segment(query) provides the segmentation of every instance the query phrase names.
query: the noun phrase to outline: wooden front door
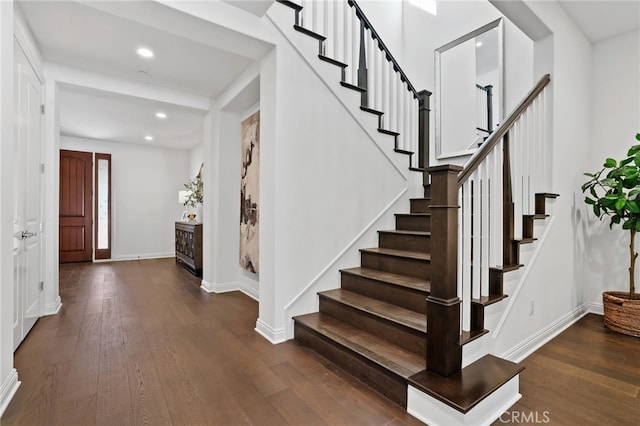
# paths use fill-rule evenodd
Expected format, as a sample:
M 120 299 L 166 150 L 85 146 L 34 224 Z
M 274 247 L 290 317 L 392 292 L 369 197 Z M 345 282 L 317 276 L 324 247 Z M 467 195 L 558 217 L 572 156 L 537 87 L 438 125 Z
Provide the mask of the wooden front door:
M 74 151 L 60 150 L 60 181 L 59 224 L 59 263 L 92 261 L 92 219 L 93 157 L 92 153 Z

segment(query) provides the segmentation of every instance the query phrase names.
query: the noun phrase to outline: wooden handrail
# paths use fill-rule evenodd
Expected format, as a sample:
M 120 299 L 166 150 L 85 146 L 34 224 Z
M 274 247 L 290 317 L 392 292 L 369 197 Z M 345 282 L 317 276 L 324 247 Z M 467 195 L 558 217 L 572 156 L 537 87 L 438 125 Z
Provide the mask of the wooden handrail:
M 483 144 L 481 148 L 472 157 L 467 165 L 459 175 L 457 185 L 459 189 L 465 183 L 494 148 L 500 140 L 509 130 L 517 120 L 533 102 L 540 93 L 550 83 L 550 74 L 545 74 L 536 85 L 506 119 L 501 126 L 496 129 Z
M 415 98 L 419 98 L 418 92 L 412 84 L 381 38 L 365 15 L 360 7 L 355 0 L 348 0 L 348 4 L 352 6 L 356 11 L 356 15 L 366 28 L 370 29 L 373 37 L 377 41 L 379 46 L 385 53 L 387 60 L 393 64 L 394 70 L 399 73 L 402 81 L 407 83 L 408 88 L 413 94 Z

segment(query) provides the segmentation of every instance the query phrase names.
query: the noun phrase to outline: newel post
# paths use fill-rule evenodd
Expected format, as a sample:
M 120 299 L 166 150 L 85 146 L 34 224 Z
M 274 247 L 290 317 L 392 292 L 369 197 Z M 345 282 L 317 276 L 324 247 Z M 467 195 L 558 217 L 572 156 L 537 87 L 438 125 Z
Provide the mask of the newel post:
M 460 300 L 457 295 L 458 217 L 458 175 L 462 168 L 454 165 L 444 165 L 427 168 L 431 178 L 431 246 L 444 249 L 433 251 L 431 255 L 431 289 L 427 301 L 427 370 L 444 377 L 448 377 L 460 371 L 462 362 L 462 348 L 459 343 L 460 331 Z
M 429 161 L 429 136 L 430 129 L 429 125 L 430 105 L 430 97 L 432 93 L 427 90 L 418 91 L 419 110 L 418 121 L 419 126 L 418 133 L 418 145 L 419 149 L 418 164 L 419 169 L 428 167 Z

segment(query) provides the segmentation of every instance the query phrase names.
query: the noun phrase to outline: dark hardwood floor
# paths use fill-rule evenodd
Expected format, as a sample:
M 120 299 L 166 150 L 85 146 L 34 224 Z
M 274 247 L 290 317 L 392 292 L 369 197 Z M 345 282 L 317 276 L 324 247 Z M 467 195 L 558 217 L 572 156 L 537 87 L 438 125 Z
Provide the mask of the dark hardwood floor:
M 22 384 L 1 420 L 2 425 L 116 425 L 139 424 L 162 425 L 210 425 L 214 424 L 297 425 L 329 424 L 348 425 L 420 425 L 400 407 L 360 384 L 344 371 L 293 341 L 273 346 L 254 331 L 258 304 L 239 292 L 209 295 L 199 290 L 199 280 L 168 259 L 127 262 L 65 265 L 60 267 L 60 284 L 63 307 L 58 315 L 41 318 L 16 353 L 15 362 Z M 640 340 L 604 330 L 599 316 L 589 315 L 524 361 L 527 368 L 521 376 L 522 400 L 494 424 L 517 423 L 564 425 L 636 425 L 640 414 Z
M 257 303 L 241 293 L 207 294 L 199 289 L 200 281 L 169 259 L 93 264 L 70 264 L 60 266 L 60 289 L 63 305 L 58 315 L 41 318 L 15 354 L 15 363 L 22 384 L 1 420 L 2 425 L 119 425 L 138 424 L 161 425 L 317 425 L 328 424 L 363 425 L 421 425 L 402 408 L 362 385 L 342 370 L 294 341 L 273 346 L 254 331 L 258 310 Z
M 636 426 L 640 424 L 640 339 L 616 333 L 604 328 L 601 315 L 589 314 L 521 362 L 526 368 L 520 376 L 520 392 L 523 396 L 518 403 L 493 424 L 516 423 L 562 425 L 595 425 Z

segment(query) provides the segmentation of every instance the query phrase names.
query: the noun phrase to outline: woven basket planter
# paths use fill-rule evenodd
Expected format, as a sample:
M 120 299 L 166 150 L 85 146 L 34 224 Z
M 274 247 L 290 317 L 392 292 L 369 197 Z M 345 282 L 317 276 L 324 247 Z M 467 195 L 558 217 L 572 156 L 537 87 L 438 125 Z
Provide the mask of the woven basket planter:
M 640 294 L 636 293 L 630 299 L 630 293 L 624 292 L 611 292 L 603 292 L 604 320 L 604 324 L 607 328 L 620 333 L 637 337 L 640 337 Z

